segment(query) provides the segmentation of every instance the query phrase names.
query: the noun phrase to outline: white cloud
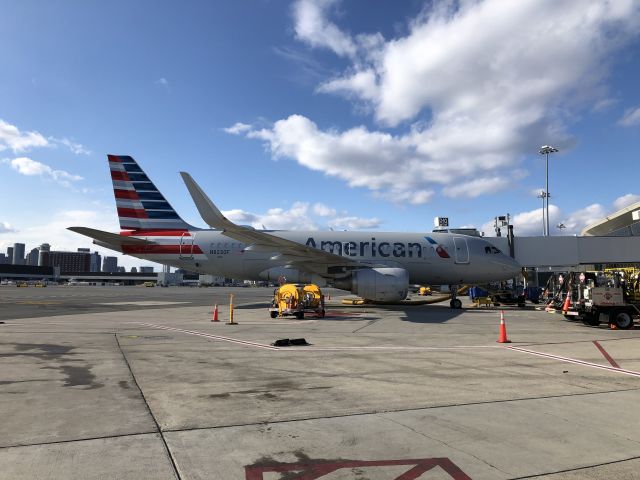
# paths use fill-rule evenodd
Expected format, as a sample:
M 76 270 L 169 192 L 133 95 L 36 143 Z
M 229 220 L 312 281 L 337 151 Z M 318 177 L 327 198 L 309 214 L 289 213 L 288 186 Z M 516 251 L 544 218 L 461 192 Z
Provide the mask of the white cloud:
M 500 177 L 494 177 L 480 178 L 460 183 L 450 186 L 444 188 L 443 191 L 446 196 L 453 197 L 463 197 L 474 198 L 486 194 L 491 193 L 505 189 L 509 187 L 509 178 L 505 176 Z
M 3 159 L 2 163 L 10 164 L 11 168 L 23 175 L 30 176 L 39 176 L 51 179 L 64 186 L 70 186 L 72 182 L 82 180 L 82 176 L 71 174 L 63 170 L 56 170 L 43 163 L 35 161 L 27 157 L 19 157 L 12 159 Z
M 636 194 L 628 193 L 616 199 L 613 204 L 616 211 L 624 208 L 630 205 L 635 203 L 640 202 L 640 195 Z
M 345 217 L 337 217 L 328 222 L 328 225 L 332 228 L 351 230 L 370 229 L 380 228 L 381 222 L 378 218 L 362 218 L 350 216 Z
M 445 3 L 414 20 L 408 35 L 372 46 L 376 51 L 358 57 L 351 68 L 343 75 L 326 85 L 324 89 L 344 90 L 373 102 L 378 120 L 391 125 L 414 118 L 424 108 L 431 109 L 433 128 L 457 126 L 462 119 L 478 121 L 479 126 L 496 125 L 504 130 L 506 121 L 511 121 L 516 132 L 537 126 L 566 94 L 586 89 L 592 90 L 600 84 L 606 74 L 606 61 L 609 53 L 634 34 L 638 25 L 639 5 L 632 1 L 609 2 L 598 0 L 559 3 L 552 0 L 525 0 L 506 4 L 500 0 L 487 0 L 475 2 Z M 327 19 L 316 20 L 316 25 L 331 24 Z M 326 15 L 327 9 L 318 8 L 316 13 Z M 356 81 L 365 74 L 367 81 Z
M 359 126 L 342 131 L 321 128 L 309 118 L 293 114 L 265 129 L 247 128 L 230 132 L 264 140 L 274 157 L 288 157 L 308 168 L 343 179 L 352 187 L 366 187 L 382 198 L 421 203 L 428 201 L 437 186 L 447 195 L 472 197 L 508 187 L 523 177 L 518 168 L 523 156 L 535 154 L 540 143 L 551 143 L 561 148 L 571 144 L 566 125 L 579 109 L 602 108 L 609 94 L 605 82 L 613 52 L 635 36 L 640 26 L 640 3 L 629 0 L 612 1 L 592 0 L 559 3 L 553 0 L 524 0 L 506 3 L 500 0 L 443 2 L 412 21 L 407 35 L 386 40 L 378 33 L 353 35 L 340 29 L 329 17 L 337 5 L 337 0 L 300 0 L 293 6 L 296 37 L 312 47 L 329 49 L 350 63 L 340 75 L 319 84 L 318 92 L 344 95 L 357 101 L 382 125 L 405 128 L 405 132 L 392 134 Z
M 353 230 L 360 229 L 377 228 L 382 222 L 376 218 L 367 219 L 349 215 L 345 212 L 339 212 L 335 209 L 321 203 L 317 203 L 312 206 L 307 202 L 294 202 L 290 209 L 276 208 L 269 209 L 263 214 L 257 214 L 238 209 L 230 210 L 221 212 L 228 218 L 235 223 L 251 226 L 258 229 L 266 228 L 276 230 L 315 230 L 326 229 L 327 227 Z
M 430 139 L 423 132 L 413 131 L 403 135 L 394 135 L 378 131 L 370 131 L 364 127 L 357 127 L 341 132 L 332 130 L 322 131 L 312 120 L 300 115 L 292 115 L 286 119 L 275 122 L 271 128 L 245 130 L 246 137 L 264 140 L 274 158 L 290 158 L 310 169 L 343 179 L 352 187 L 362 187 L 370 189 L 378 196 L 399 203 L 423 204 L 429 201 L 434 193 L 432 185 L 448 186 L 444 193 L 449 196 L 475 196 L 509 186 L 513 178 L 521 178 L 521 171 L 513 168 L 507 175 L 503 167 L 510 165 L 508 157 L 499 152 L 492 153 L 490 143 L 485 143 L 486 149 L 479 145 L 473 154 L 467 147 L 474 139 L 466 139 L 457 144 L 452 143 L 447 152 L 431 148 Z M 459 183 L 466 184 L 464 188 L 455 187 Z M 496 175 L 495 169 L 500 169 L 501 177 Z M 483 137 L 485 139 L 490 132 L 486 132 Z
M 221 212 L 232 221 L 241 224 L 248 224 L 255 228 L 261 229 L 264 226 L 269 229 L 280 230 L 316 230 L 320 227 L 310 218 L 310 212 L 309 203 L 303 202 L 295 202 L 292 207 L 286 210 L 281 208 L 271 208 L 264 214 L 255 214 L 238 209 Z
M 326 19 L 326 14 L 330 7 L 336 4 L 336 0 L 300 0 L 294 4 L 293 8 L 295 20 L 295 32 L 298 39 L 305 42 L 314 47 L 319 47 L 328 48 L 338 55 L 343 56 L 355 56 L 357 48 L 355 43 L 349 35 L 344 33 L 334 24 Z
M 15 153 L 22 152 L 34 148 L 51 146 L 46 138 L 37 132 L 22 132 L 15 126 L 8 123 L 1 119 L 0 120 L 0 151 L 10 149 Z
M 321 216 L 322 217 L 332 217 L 336 215 L 336 210 L 325 205 L 321 203 L 316 203 L 313 207 L 313 212 L 317 215 Z
M 237 135 L 243 133 L 245 133 L 251 130 L 251 125 L 240 122 L 238 122 L 233 125 L 229 127 L 222 129 L 227 133 Z
M 158 79 L 153 83 L 163 88 L 168 92 L 170 92 L 170 84 L 168 80 L 166 78 L 162 77 Z
M 618 124 L 627 127 L 635 126 L 640 124 L 640 107 L 636 107 L 627 110 L 624 114 L 622 118 L 618 122 Z
M 595 203 L 566 214 L 557 206 L 552 204 L 549 206 L 550 228 L 551 235 L 569 235 L 580 234 L 588 226 L 602 219 L 613 212 L 640 200 L 640 195 L 627 194 L 616 199 L 609 209 L 601 204 Z M 514 235 L 519 236 L 542 236 L 542 209 L 538 208 L 530 211 L 518 213 L 511 218 L 514 226 Z M 494 236 L 494 223 L 492 219 L 482 226 L 482 230 L 489 236 Z M 562 229 L 556 228 L 558 224 L 562 224 L 566 227 Z
M 49 137 L 49 140 L 57 144 L 60 144 L 66 147 L 73 153 L 77 155 L 90 155 L 92 152 L 82 144 L 74 142 L 65 137 L 60 139 L 53 137 Z
M 15 126 L 0 119 L 0 151 L 10 149 L 15 153 L 19 153 L 38 148 L 55 148 L 59 145 L 65 146 L 73 153 L 77 155 L 88 155 L 92 152 L 81 144 L 74 142 L 67 138 L 58 138 L 50 136 L 46 138 L 40 133 L 35 131 L 25 132 L 21 131 Z
M 12 227 L 11 223 L 0 221 L 0 234 L 4 233 L 15 232 L 16 232 L 16 229 Z

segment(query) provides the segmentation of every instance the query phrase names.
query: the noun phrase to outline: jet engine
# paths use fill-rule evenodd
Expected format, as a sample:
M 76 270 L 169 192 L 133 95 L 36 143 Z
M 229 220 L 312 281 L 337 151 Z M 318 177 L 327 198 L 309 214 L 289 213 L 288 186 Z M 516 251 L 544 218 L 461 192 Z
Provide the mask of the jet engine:
M 408 272 L 402 268 L 392 268 L 383 268 L 361 269 L 353 271 L 348 277 L 337 279 L 333 282 L 334 287 L 344 290 L 348 290 L 364 299 L 381 302 L 397 302 L 405 299 L 408 292 L 409 279 Z

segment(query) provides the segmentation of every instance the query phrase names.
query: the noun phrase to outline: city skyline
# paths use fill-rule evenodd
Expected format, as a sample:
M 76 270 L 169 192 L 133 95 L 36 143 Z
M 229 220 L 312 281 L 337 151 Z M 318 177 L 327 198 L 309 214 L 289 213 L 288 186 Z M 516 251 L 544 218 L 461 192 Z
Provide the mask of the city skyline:
M 50 255 L 55 254 L 86 254 L 90 257 L 88 269 L 77 269 L 77 271 L 98 272 L 116 272 L 118 267 L 124 267 L 128 272 L 135 268 L 137 272 L 154 271 L 157 265 L 153 262 L 146 262 L 154 265 L 142 264 L 133 265 L 129 268 L 118 264 L 119 257 L 115 254 L 109 255 L 101 255 L 97 249 L 93 249 L 89 247 L 78 247 L 75 251 L 69 250 L 59 250 L 51 249 L 50 243 L 42 242 L 38 247 L 32 248 L 25 256 L 26 248 L 26 244 L 17 241 L 7 248 L 6 253 L 0 252 L 0 264 L 22 265 L 33 266 L 52 266 L 48 259 L 43 260 L 43 251 Z M 29 257 L 35 253 L 35 262 Z M 16 250 L 16 246 L 21 246 L 21 249 Z M 21 257 L 19 252 L 23 252 Z

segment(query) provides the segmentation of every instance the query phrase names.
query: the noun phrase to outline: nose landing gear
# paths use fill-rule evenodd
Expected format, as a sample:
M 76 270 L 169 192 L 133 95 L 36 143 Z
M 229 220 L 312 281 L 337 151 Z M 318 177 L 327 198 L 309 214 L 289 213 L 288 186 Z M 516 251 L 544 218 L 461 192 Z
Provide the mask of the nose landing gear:
M 449 286 L 451 293 L 450 308 L 455 309 L 460 309 L 462 308 L 462 304 L 461 300 L 457 299 L 458 287 L 458 285 L 451 285 Z

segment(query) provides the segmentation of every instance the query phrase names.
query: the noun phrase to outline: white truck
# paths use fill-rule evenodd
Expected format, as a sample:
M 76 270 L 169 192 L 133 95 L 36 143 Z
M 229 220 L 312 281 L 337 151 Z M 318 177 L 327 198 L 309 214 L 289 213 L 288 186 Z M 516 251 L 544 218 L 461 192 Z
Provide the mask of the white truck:
M 596 326 L 601 323 L 606 322 L 621 329 L 629 329 L 634 327 L 634 319 L 640 315 L 640 310 L 638 305 L 625 301 L 623 288 L 615 287 L 585 287 L 583 297 L 576 309 L 583 323 L 592 326 Z

